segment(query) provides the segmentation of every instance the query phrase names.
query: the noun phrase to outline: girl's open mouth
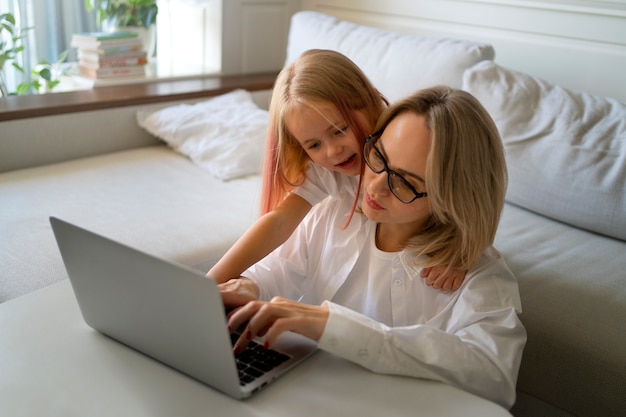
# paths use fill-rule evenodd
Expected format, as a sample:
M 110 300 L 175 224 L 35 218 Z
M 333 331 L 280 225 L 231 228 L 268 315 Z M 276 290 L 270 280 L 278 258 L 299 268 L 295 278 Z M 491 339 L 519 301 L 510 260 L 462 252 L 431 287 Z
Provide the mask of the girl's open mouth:
M 351 155 L 349 158 L 338 164 L 336 165 L 339 167 L 344 168 L 348 167 L 355 162 L 356 158 L 356 154 Z

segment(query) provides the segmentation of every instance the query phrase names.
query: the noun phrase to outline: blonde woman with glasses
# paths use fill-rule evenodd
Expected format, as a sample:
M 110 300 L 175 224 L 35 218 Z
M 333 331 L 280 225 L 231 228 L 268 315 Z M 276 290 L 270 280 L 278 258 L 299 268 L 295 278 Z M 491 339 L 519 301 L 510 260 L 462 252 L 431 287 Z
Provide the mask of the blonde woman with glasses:
M 365 140 L 363 152 L 367 166 L 363 178 L 363 194 L 359 210 L 348 227 L 340 230 L 352 206 L 344 199 L 330 199 L 318 205 L 285 244 L 241 275 L 247 279 L 234 279 L 220 285 L 225 305 L 238 306 L 229 316 L 229 326 L 233 329 L 245 324 L 245 330 L 234 346 L 235 353 L 239 353 L 253 336 L 263 336 L 268 348 L 282 332 L 292 331 L 317 341 L 319 348 L 359 364 L 375 372 L 431 379 L 450 384 L 508 407 L 514 403 L 516 380 L 527 335 L 517 315 L 521 310 L 517 282 L 501 255 L 492 245 L 503 204 L 507 179 L 502 143 L 493 121 L 478 101 L 466 92 L 445 87 L 437 87 L 420 91 L 389 108 L 378 121 L 376 133 Z M 438 291 L 427 285 L 419 276 L 424 267 L 443 264 L 468 271 L 461 288 L 455 292 Z

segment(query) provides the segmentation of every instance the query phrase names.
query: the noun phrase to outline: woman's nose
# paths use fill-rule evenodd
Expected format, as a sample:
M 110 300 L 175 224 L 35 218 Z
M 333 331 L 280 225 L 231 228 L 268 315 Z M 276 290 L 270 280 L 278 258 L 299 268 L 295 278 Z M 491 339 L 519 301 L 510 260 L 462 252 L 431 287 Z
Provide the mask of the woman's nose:
M 369 177 L 367 183 L 367 190 L 370 194 L 375 195 L 386 195 L 390 192 L 388 184 L 387 173 L 384 171 L 380 173 L 375 173 L 371 171 L 366 174 Z

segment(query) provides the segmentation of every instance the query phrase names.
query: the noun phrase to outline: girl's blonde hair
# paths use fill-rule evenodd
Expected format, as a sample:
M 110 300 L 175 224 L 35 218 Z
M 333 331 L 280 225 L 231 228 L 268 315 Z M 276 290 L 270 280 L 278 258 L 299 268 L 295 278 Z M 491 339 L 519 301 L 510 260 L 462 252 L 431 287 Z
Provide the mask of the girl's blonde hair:
M 369 135 L 387 103 L 385 99 L 371 83 L 364 74 L 349 58 L 335 51 L 314 49 L 304 52 L 297 60 L 286 67 L 279 74 L 275 83 L 269 109 L 270 117 L 263 175 L 263 187 L 261 201 L 261 214 L 271 211 L 278 206 L 292 189 L 303 182 L 309 157 L 301 146 L 286 127 L 286 119 L 295 105 L 306 105 L 314 109 L 321 103 L 330 103 L 337 108 L 349 129 L 353 132 L 362 148 L 365 137 Z M 356 116 L 357 109 L 363 111 L 366 116 L 367 124 L 363 125 Z
M 479 101 L 467 92 L 442 86 L 422 90 L 391 106 L 379 120 L 376 131 L 383 129 L 398 115 L 407 112 L 425 116 L 431 135 L 431 149 L 428 156 L 425 175 L 427 192 L 432 214 L 423 231 L 409 241 L 407 249 L 428 256 L 428 260 L 423 266 L 446 265 L 452 269 L 466 270 L 476 263 L 485 249 L 493 243 L 503 206 L 507 183 L 507 173 L 503 145 L 495 123 Z

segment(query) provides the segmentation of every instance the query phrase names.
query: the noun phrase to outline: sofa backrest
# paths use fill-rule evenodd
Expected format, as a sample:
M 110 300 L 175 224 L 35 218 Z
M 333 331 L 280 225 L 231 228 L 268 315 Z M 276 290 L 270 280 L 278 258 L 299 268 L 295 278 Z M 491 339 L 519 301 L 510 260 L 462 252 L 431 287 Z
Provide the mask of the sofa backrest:
M 498 65 L 493 62 L 483 62 L 466 71 L 463 88 L 478 98 L 490 113 L 497 125 L 504 143 L 509 173 L 508 201 L 527 209 L 577 227 L 626 241 L 626 105 L 616 100 L 568 89 L 533 76 Z
M 322 13 L 310 11 L 302 11 L 293 15 L 288 39 L 286 64 L 294 61 L 307 49 L 329 49 L 338 51 L 347 56 L 359 66 L 378 89 L 392 102 L 404 97 L 419 89 L 439 84 L 446 84 L 459 89 L 462 85 L 462 75 L 464 70 L 483 60 L 492 60 L 495 54 L 492 46 L 484 43 L 460 40 L 412 36 L 395 33 L 342 21 Z

